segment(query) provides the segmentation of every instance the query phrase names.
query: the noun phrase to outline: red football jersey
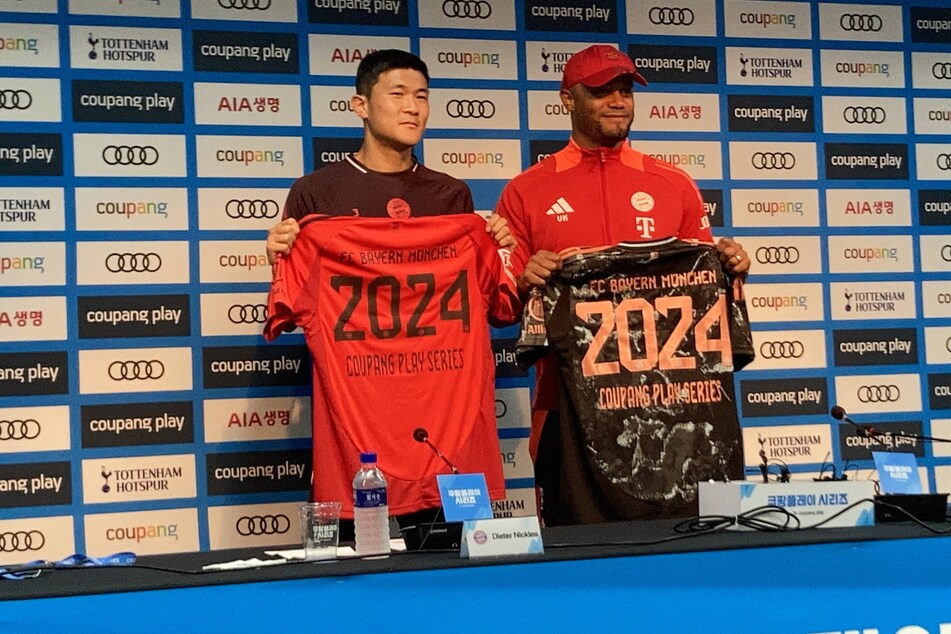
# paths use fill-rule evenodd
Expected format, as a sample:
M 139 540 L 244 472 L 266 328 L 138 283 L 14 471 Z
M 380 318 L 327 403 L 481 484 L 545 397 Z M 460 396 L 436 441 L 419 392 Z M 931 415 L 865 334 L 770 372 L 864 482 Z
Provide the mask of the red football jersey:
M 351 484 L 362 451 L 375 451 L 388 482 L 390 514 L 399 515 L 441 505 L 435 475 L 449 471 L 427 446 L 414 440 L 414 429 L 425 427 L 433 443 L 463 472 L 484 472 L 492 499 L 504 498 L 505 491 L 495 418 L 494 386 L 495 369 L 489 334 L 489 322 L 511 323 L 518 308 L 516 284 L 482 219 L 474 214 L 398 220 L 310 216 L 301 220 L 301 231 L 290 253 L 275 264 L 264 336 L 269 341 L 298 325 L 303 329 L 313 360 L 313 392 L 314 500 L 344 502 L 342 516 L 352 518 Z

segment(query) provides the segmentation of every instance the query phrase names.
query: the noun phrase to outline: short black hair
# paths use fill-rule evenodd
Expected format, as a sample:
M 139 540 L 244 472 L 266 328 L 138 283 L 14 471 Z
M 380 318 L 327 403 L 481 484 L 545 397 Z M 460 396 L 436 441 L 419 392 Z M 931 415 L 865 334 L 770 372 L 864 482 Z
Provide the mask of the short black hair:
M 369 96 L 372 89 L 381 74 L 392 69 L 409 69 L 418 71 L 424 76 L 428 85 L 429 79 L 428 68 L 420 58 L 410 52 L 394 49 L 385 49 L 372 52 L 362 59 L 358 67 L 355 82 L 357 94 Z

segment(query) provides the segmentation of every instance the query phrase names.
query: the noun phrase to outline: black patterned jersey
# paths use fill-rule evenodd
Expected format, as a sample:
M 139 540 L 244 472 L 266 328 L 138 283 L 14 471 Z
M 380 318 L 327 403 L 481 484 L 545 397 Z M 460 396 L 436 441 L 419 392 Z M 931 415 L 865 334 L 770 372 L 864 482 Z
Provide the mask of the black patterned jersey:
M 560 381 L 561 483 L 558 500 L 544 501 L 558 506 L 559 523 L 585 523 L 695 514 L 698 481 L 742 478 L 741 438 L 734 393 L 733 372 L 752 360 L 753 350 L 740 280 L 728 280 L 713 245 L 670 239 L 658 242 L 565 251 L 562 270 L 526 305 L 517 354 L 524 363 L 551 349 L 557 361 Z

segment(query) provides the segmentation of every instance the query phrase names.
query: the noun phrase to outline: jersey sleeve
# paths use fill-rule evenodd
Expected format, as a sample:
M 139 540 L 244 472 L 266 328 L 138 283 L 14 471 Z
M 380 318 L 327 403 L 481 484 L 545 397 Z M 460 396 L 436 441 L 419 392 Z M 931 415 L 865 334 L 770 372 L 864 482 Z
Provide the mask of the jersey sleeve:
M 479 248 L 480 268 L 483 272 L 480 276 L 482 291 L 487 300 L 487 316 L 490 324 L 495 327 L 503 327 L 516 323 L 520 316 L 522 307 L 519 299 L 516 281 L 511 269 L 510 250 L 498 248 L 493 238 L 483 231 L 471 232 Z
M 747 308 L 744 295 L 743 282 L 739 276 L 729 279 L 728 283 L 733 282 L 728 287 L 727 297 L 730 307 L 730 332 L 734 364 L 734 371 L 738 371 L 753 361 L 755 357 L 755 349 L 753 344 Z
M 509 183 L 504 189 L 495 210 L 497 214 L 506 219 L 511 233 L 516 243 L 510 254 L 510 268 L 517 279 L 523 272 L 528 261 L 532 254 L 532 249 L 526 211 L 521 197 L 513 183 Z
M 683 239 L 694 239 L 705 242 L 712 243 L 713 239 L 710 226 L 710 222 L 705 210 L 701 194 L 694 181 L 685 173 L 681 172 L 682 182 L 681 196 L 684 213 L 680 231 L 677 237 Z
M 289 331 L 300 325 L 304 318 L 305 296 L 305 284 L 312 273 L 316 271 L 316 250 L 311 242 L 301 233 L 290 254 L 278 256 L 272 268 L 272 280 L 268 295 L 268 311 L 263 334 L 266 341 L 274 341 L 281 333 Z

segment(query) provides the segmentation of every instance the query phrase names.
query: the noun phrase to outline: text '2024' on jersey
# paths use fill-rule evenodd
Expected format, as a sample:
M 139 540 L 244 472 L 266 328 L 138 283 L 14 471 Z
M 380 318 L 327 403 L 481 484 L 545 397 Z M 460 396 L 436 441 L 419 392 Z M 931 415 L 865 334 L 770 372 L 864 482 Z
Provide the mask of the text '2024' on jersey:
M 563 252 L 563 268 L 526 306 L 517 354 L 527 364 L 550 348 L 556 358 L 560 376 L 562 479 L 557 504 L 564 521 L 602 521 L 696 514 L 697 481 L 742 478 L 742 455 L 732 373 L 752 360 L 753 350 L 740 281 L 729 282 L 713 246 L 671 239 L 665 241 Z
M 425 426 L 434 443 L 463 472 L 484 472 L 492 499 L 504 498 L 504 482 L 495 420 L 494 385 L 495 369 L 489 336 L 489 323 L 512 323 L 518 309 L 516 285 L 494 240 L 486 233 L 484 220 L 475 214 L 401 220 L 310 216 L 301 220 L 301 231 L 290 253 L 275 265 L 264 337 L 270 341 L 296 325 L 302 327 L 313 361 L 314 500 L 344 502 L 343 517 L 352 517 L 351 480 L 358 468 L 360 451 L 375 451 L 387 480 L 390 513 L 398 515 L 441 505 L 435 476 L 447 469 L 428 447 L 413 440 L 413 430 Z

